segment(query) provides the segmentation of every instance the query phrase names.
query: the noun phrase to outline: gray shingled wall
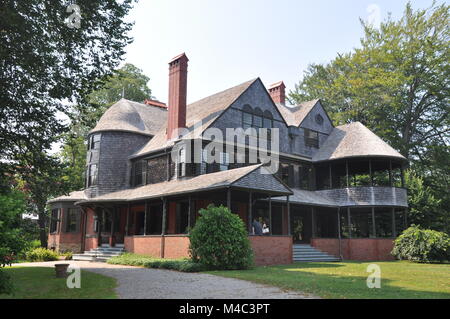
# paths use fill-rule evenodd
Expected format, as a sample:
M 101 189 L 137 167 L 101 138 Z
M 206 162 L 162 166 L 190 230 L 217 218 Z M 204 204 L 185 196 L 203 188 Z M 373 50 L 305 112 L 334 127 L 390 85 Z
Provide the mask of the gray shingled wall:
M 150 137 L 143 135 L 125 132 L 102 132 L 100 147 L 98 154 L 98 174 L 97 185 L 87 188 L 88 197 L 94 197 L 122 189 L 129 188 L 129 181 L 131 166 L 128 157 L 144 146 L 149 141 Z

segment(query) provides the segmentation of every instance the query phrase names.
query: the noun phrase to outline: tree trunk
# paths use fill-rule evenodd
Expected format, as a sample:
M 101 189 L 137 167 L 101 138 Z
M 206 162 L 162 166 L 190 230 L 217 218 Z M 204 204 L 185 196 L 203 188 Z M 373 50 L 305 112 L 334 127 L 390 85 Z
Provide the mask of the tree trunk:
M 41 247 L 46 248 L 47 248 L 47 240 L 48 238 L 46 228 L 46 221 L 47 217 L 45 212 L 45 208 L 41 209 L 39 209 L 38 220 L 39 229 L 39 233 L 41 245 Z

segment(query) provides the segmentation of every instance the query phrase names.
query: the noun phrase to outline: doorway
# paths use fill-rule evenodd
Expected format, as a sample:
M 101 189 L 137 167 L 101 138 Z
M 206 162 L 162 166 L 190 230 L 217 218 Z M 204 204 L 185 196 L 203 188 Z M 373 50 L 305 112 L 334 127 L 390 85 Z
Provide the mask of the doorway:
M 291 228 L 291 232 L 293 239 L 294 244 L 308 244 L 311 242 L 312 234 L 312 218 L 311 209 L 307 207 L 298 206 L 298 207 L 293 206 L 291 209 L 291 218 L 290 222 Z

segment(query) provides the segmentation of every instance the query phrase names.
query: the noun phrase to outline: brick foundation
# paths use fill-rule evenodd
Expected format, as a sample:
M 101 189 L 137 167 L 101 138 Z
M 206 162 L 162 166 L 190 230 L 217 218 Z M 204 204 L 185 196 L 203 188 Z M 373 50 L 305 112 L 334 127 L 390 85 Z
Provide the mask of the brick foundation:
M 251 236 L 249 237 L 255 256 L 255 264 L 259 266 L 263 265 L 292 264 L 292 237 L 286 236 Z M 129 252 L 161 258 L 162 236 L 129 236 L 125 238 L 125 250 Z M 189 238 L 186 236 L 173 236 L 169 235 L 164 237 L 164 258 L 176 258 L 189 257 Z
M 82 248 L 81 245 L 81 233 L 60 233 L 58 234 L 49 234 L 47 247 L 61 253 L 69 251 L 76 253 L 80 253 Z
M 395 259 L 390 253 L 393 248 L 393 239 L 383 238 L 370 238 L 366 239 L 341 239 L 341 252 L 344 259 L 349 260 L 374 261 L 386 261 Z M 315 238 L 310 241 L 312 246 L 320 250 L 328 253 L 337 257 L 339 257 L 339 239 L 319 239 Z
M 293 259 L 292 256 L 292 245 L 293 241 L 291 236 L 249 236 L 252 248 L 254 252 L 255 262 L 256 266 L 266 265 L 270 265 L 291 264 Z

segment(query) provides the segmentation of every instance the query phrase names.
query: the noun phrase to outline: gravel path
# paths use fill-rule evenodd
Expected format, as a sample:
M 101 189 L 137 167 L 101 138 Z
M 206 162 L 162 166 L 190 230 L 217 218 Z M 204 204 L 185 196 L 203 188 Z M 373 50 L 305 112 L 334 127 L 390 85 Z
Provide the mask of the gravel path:
M 275 287 L 268 286 L 257 284 L 242 280 L 221 277 L 207 274 L 189 273 L 183 273 L 174 271 L 154 269 L 150 269 L 138 267 L 117 265 L 112 265 L 104 263 L 83 261 L 59 261 L 57 262 L 47 262 L 14 264 L 14 266 L 34 267 L 53 267 L 55 263 L 69 263 L 80 267 L 85 270 L 116 278 L 118 285 L 116 290 L 120 298 L 125 299 L 239 299 L 243 298 L 254 299 L 294 299 L 317 298 L 312 296 L 291 291 L 285 291 Z

